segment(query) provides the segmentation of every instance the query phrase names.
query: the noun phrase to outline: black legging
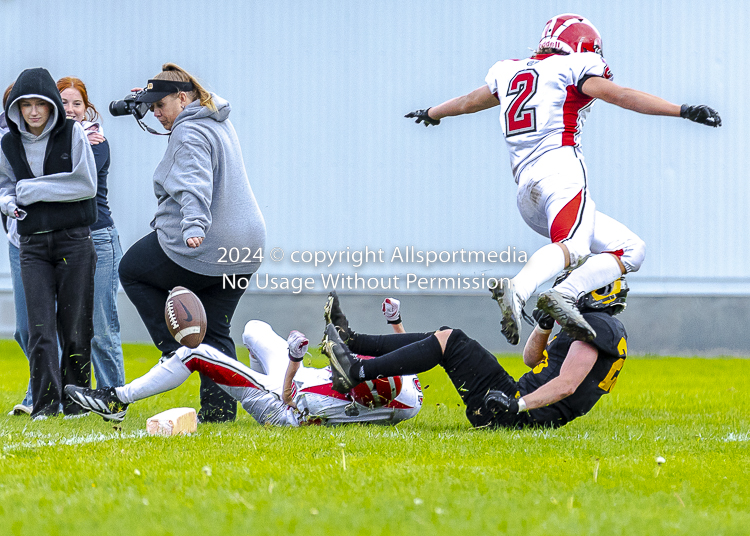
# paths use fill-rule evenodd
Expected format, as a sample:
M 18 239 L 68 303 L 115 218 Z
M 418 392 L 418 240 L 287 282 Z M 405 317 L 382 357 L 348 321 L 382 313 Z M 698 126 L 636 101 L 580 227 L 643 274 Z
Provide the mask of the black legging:
M 515 381 L 502 367 L 494 356 L 476 341 L 470 338 L 461 330 L 454 329 L 447 341 L 444 353 L 437 338 L 431 333 L 412 333 L 377 336 L 356 334 L 350 348 L 353 352 L 376 357 L 362 361 L 360 374 L 357 379 L 361 381 L 384 377 L 425 372 L 438 365 L 444 368 L 465 404 L 467 417 L 474 426 L 484 426 L 492 422 L 492 416 L 483 409 L 483 398 L 489 390 L 501 390 L 513 398 L 519 390 Z
M 127 295 L 136 308 L 157 348 L 164 354 L 178 349 L 180 345 L 170 334 L 164 318 L 164 307 L 169 291 L 176 286 L 183 286 L 194 292 L 204 305 L 207 318 L 207 328 L 204 342 L 236 360 L 235 345 L 230 336 L 231 319 L 244 290 L 238 287 L 233 289 L 228 285 L 224 288 L 222 277 L 201 275 L 184 269 L 168 258 L 159 244 L 156 232 L 152 232 L 131 246 L 122 258 L 119 268 L 120 281 Z M 236 413 L 236 402 L 211 380 L 201 374 L 201 387 L 200 391 L 201 407 L 199 415 L 202 421 L 219 421 L 234 420 Z M 241 275 L 249 279 L 251 274 Z

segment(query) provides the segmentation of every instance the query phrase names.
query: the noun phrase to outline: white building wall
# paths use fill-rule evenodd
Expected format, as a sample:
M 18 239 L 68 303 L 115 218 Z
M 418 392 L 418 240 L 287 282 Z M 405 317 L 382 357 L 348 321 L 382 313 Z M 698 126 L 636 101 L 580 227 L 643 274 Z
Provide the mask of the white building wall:
M 657 94 L 676 103 L 709 104 L 721 112 L 725 126 L 716 130 L 677 119 L 640 116 L 600 102 L 593 109 L 582 139 L 597 208 L 627 224 L 649 244 L 643 270 L 631 277 L 632 291 L 647 294 L 750 294 L 748 230 L 748 162 L 747 47 L 740 42 L 750 11 L 748 2 L 680 0 L 615 2 L 351 1 L 144 2 L 6 0 L 0 4 L 2 22 L 0 84 L 5 87 L 26 67 L 46 66 L 55 78 L 75 74 L 88 84 L 90 96 L 104 114 L 104 127 L 111 144 L 110 203 L 125 248 L 146 233 L 155 207 L 150 178 L 167 141 L 142 132 L 131 118 L 111 118 L 106 105 L 156 74 L 165 61 L 180 64 L 233 104 L 232 120 L 238 132 L 251 182 L 268 224 L 268 246 L 282 248 L 287 255 L 281 263 L 266 261 L 258 274 L 313 276 L 316 291 L 323 291 L 318 275 L 330 269 L 289 262 L 293 250 L 384 249 L 385 262 L 354 268 L 351 262 L 333 265 L 329 271 L 375 275 L 513 275 L 521 264 L 398 265 L 388 261 L 396 246 L 414 245 L 418 250 L 534 250 L 546 242 L 527 228 L 515 208 L 515 192 L 495 110 L 443 122 L 439 127 L 426 129 L 403 118 L 406 113 L 479 88 L 489 67 L 499 59 L 529 55 L 548 17 L 573 10 L 590 18 L 603 34 L 605 55 L 619 83 Z M 7 251 L 0 247 L 0 284 L 9 289 Z

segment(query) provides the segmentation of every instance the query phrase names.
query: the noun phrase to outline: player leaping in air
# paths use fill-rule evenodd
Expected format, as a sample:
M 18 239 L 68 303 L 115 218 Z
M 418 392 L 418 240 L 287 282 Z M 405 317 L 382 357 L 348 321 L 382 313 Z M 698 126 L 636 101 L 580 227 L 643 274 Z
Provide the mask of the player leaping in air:
M 211 379 L 238 401 L 259 424 L 294 426 L 305 424 L 326 424 L 330 425 L 352 423 L 394 424 L 413 417 L 420 411 L 423 398 L 417 376 L 385 377 L 361 384 L 344 394 L 332 389 L 330 368 L 304 367 L 302 360 L 308 348 L 308 339 L 301 333 L 293 330 L 286 341 L 274 332 L 269 324 L 252 319 L 244 328 L 243 342 L 249 351 L 251 367 L 247 366 L 204 344 L 192 349 L 183 346 L 144 375 L 122 387 L 102 389 L 87 389 L 68 385 L 64 391 L 73 401 L 108 420 L 123 421 L 129 404 L 173 389 L 184 383 L 193 372 L 198 371 Z M 383 312 L 396 333 L 403 332 L 402 323 L 392 315 L 395 301 L 386 300 L 383 304 Z
M 611 71 L 602 56 L 601 35 L 588 20 L 578 15 L 564 14 L 553 18 L 546 24 L 536 52 L 528 59 L 501 61 L 492 66 L 486 77 L 486 84 L 466 95 L 405 116 L 428 125 L 438 125 L 443 117 L 462 115 L 500 106 L 500 123 L 510 155 L 511 166 L 517 185 L 517 203 L 524 221 L 537 233 L 550 238 L 551 242 L 534 253 L 520 272 L 507 285 L 492 292 L 502 311 L 501 330 L 511 344 L 518 344 L 523 305 L 538 287 L 567 267 L 575 268 L 568 279 L 539 296 L 537 307 L 551 315 L 574 338 L 591 341 L 597 335 L 574 305 L 578 297 L 611 283 L 625 273 L 638 271 L 645 256 L 645 243 L 624 225 L 597 211 L 589 193 L 587 171 L 579 145 L 580 132 L 592 103 L 597 99 L 644 114 L 681 117 L 712 127 L 721 126 L 719 114 L 708 106 L 676 105 L 658 97 L 613 83 Z

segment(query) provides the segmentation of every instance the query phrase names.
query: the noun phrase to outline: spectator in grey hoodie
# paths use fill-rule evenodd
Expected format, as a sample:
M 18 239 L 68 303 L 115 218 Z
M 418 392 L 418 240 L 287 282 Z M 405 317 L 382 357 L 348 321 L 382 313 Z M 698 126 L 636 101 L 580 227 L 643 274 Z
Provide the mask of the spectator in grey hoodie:
M 62 388 L 68 384 L 85 387 L 90 384 L 90 353 L 93 330 L 92 315 L 96 254 L 89 229 L 97 217 L 95 197 L 97 189 L 95 162 L 83 128 L 75 121 L 67 119 L 60 95 L 53 79 L 44 68 L 23 70 L 14 84 L 4 110 L 9 132 L 3 136 L 0 163 L 0 210 L 8 217 L 16 219 L 20 246 L 20 266 L 28 312 L 29 336 L 28 350 L 33 403 L 32 418 L 44 418 L 57 414 L 62 400 L 65 415 L 83 414 L 80 407 L 62 398 Z M 58 362 L 58 336 L 62 347 L 62 360 Z
M 170 134 L 166 152 L 153 177 L 158 206 L 151 227 L 155 230 L 134 244 L 123 256 L 119 269 L 121 284 L 143 320 L 155 345 L 166 355 L 181 347 L 170 334 L 164 319 L 164 305 L 170 290 L 176 286 L 183 286 L 193 291 L 202 301 L 207 314 L 207 329 L 204 342 L 236 360 L 236 350 L 230 335 L 230 325 L 233 314 L 250 278 L 260 265 L 266 234 L 265 223 L 248 180 L 237 135 L 228 117 L 231 109 L 228 102 L 204 89 L 193 76 L 174 64 L 168 63 L 154 79 L 149 80 L 146 90 L 137 101 L 150 104 L 155 117 Z M 202 422 L 235 420 L 236 402 L 207 377 L 201 375 L 201 407 L 199 417 Z

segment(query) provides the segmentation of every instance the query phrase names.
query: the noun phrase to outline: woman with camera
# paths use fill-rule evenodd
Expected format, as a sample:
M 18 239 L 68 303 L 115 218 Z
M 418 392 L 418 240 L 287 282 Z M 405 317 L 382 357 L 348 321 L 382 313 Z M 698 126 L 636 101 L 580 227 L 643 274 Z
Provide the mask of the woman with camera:
M 90 226 L 91 234 L 97 255 L 94 289 L 94 334 L 91 345 L 91 358 L 98 388 L 123 386 L 125 382 L 124 366 L 120 335 L 120 326 L 117 308 L 117 293 L 119 285 L 118 268 L 122 253 L 119 236 L 112 217 L 107 198 L 108 192 L 107 182 L 110 163 L 110 152 L 108 140 L 104 138 L 100 124 L 98 111 L 89 100 L 86 86 L 80 79 L 73 77 L 65 77 L 57 80 L 57 87 L 60 93 L 67 117 L 74 120 L 83 126 L 92 149 L 95 161 L 97 174 L 97 188 L 96 201 L 98 217 L 96 222 Z
M 155 116 L 170 135 L 166 151 L 152 178 L 158 205 L 151 227 L 155 230 L 133 245 L 124 255 L 119 270 L 122 285 L 144 322 L 155 345 L 166 355 L 180 347 L 169 333 L 164 318 L 164 305 L 170 290 L 177 285 L 193 290 L 206 309 L 207 329 L 204 343 L 236 359 L 236 350 L 230 335 L 230 321 L 251 276 L 259 268 L 266 235 L 265 223 L 249 183 L 237 135 L 228 117 L 231 109 L 227 101 L 205 90 L 194 77 L 178 66 L 167 62 L 159 74 L 135 97 L 136 104 L 149 104 Z M 201 376 L 201 407 L 199 418 L 204 422 L 234 420 L 236 413 L 236 402 L 208 378 Z

